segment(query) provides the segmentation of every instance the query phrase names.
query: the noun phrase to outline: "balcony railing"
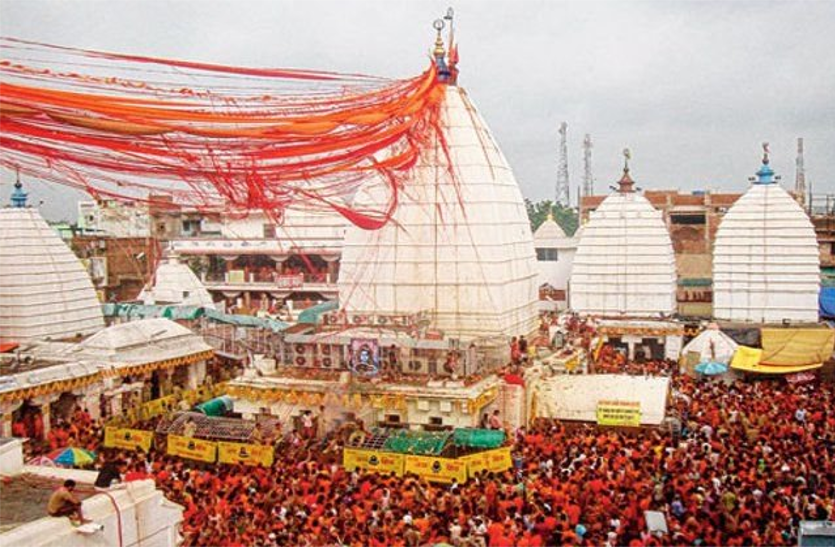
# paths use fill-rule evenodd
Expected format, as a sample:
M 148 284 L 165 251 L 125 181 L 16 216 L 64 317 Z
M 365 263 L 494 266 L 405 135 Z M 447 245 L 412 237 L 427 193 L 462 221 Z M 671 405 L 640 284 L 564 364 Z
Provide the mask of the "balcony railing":
M 210 284 L 268 284 L 276 288 L 286 289 L 301 288 L 306 284 L 319 284 L 330 285 L 336 282 L 329 273 L 315 273 L 281 274 L 277 272 L 246 272 L 242 270 L 233 270 L 226 272 L 208 272 L 203 277 L 203 282 Z

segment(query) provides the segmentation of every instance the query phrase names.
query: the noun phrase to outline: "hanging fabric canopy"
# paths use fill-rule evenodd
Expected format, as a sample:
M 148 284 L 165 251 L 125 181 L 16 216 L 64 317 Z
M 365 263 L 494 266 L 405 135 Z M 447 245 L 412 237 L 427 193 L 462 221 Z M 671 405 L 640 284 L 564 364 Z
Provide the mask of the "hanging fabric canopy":
M 388 222 L 421 152 L 440 139 L 443 152 L 447 150 L 438 119 L 444 93 L 434 63 L 420 76 L 401 80 L 309 70 L 249 68 L 92 51 L 0 37 L 0 114 L 4 128 L 0 140 L 0 166 L 43 180 L 82 189 L 95 197 L 155 202 L 154 196 L 174 197 L 174 206 L 191 206 L 203 210 L 249 211 L 262 210 L 279 218 L 283 209 L 335 210 L 361 228 L 376 229 Z M 384 181 L 389 193 L 385 204 L 377 210 L 353 208 L 352 199 L 358 188 L 371 178 Z

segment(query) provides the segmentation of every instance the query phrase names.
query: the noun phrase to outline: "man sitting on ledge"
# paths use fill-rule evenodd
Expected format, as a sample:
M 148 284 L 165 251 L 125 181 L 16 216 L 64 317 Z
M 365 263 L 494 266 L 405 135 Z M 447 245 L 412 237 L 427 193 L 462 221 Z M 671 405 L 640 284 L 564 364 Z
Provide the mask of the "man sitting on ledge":
M 48 502 L 47 510 L 49 515 L 55 517 L 69 516 L 73 524 L 83 524 L 91 521 L 84 519 L 81 508 L 82 502 L 73 494 L 76 484 L 75 480 L 69 479 L 64 482 L 63 486 L 58 488 L 51 496 Z

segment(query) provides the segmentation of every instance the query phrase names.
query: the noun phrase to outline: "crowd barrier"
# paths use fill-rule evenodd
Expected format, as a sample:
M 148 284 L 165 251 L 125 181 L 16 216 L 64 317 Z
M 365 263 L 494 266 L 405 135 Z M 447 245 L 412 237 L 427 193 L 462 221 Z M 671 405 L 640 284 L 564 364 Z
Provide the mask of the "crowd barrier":
M 248 465 L 272 466 L 274 459 L 274 450 L 273 446 L 244 443 L 206 440 L 170 434 L 166 438 L 166 454 L 209 463 L 217 462 L 230 464 L 241 463 Z M 128 450 L 141 450 L 147 452 L 153 444 L 154 438 L 154 432 L 150 431 L 109 426 L 105 428 L 104 446 L 108 448 L 116 448 Z
M 380 473 L 390 473 L 401 477 L 406 473 L 413 473 L 431 481 L 450 483 L 454 480 L 460 484 L 482 471 L 501 472 L 512 468 L 511 447 L 504 447 L 480 452 L 457 458 L 448 458 L 395 453 L 376 450 L 352 448 L 343 449 L 343 465 L 348 472 L 359 468 Z

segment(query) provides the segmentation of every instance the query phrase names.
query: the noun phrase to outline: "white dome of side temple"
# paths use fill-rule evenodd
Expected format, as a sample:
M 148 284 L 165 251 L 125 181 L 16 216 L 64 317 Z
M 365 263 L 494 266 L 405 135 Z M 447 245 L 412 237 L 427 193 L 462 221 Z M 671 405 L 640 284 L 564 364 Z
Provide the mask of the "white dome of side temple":
M 444 131 L 455 176 L 449 176 L 441 143 L 428 147 L 415 168 L 414 177 L 402 192 L 399 204 L 391 222 L 378 231 L 365 231 L 352 226 L 348 228 L 343 247 L 339 289 L 342 308 L 350 314 L 400 315 L 426 312 L 433 325 L 450 336 L 468 338 L 525 334 L 537 327 L 537 266 L 531 232 L 521 192 L 511 170 L 489 131 L 463 89 L 449 84 L 446 89 L 440 124 Z M 374 188 L 368 188 L 357 197 L 358 203 L 380 203 Z
M 17 182 L 12 198 L 14 206 L 0 209 L 0 342 L 17 342 L 50 339 L 55 340 L 90 334 L 104 328 L 104 322 L 100 304 L 88 273 L 79 260 L 41 216 L 37 209 L 25 207 L 26 195 Z
M 606 198 L 583 227 L 573 263 L 569 289 L 569 307 L 580 314 L 605 316 L 655 317 L 674 313 L 676 304 L 676 275 L 674 253 L 671 240 L 661 212 L 655 209 L 646 198 L 633 190 L 634 184 L 626 167 L 618 190 Z
M 169 304 L 183 306 L 194 306 L 215 309 L 215 305 L 208 291 L 192 270 L 185 264 L 179 261 L 177 255 L 172 255 L 166 261 L 159 264 L 156 270 L 152 287 L 146 287 L 140 294 L 138 298 L 147 304 Z
M 819 249 L 814 228 L 808 216 L 801 207 L 774 179 L 774 171 L 769 167 L 767 147 L 762 166 L 753 185 L 727 212 L 719 225 L 714 246 L 713 274 L 714 292 L 714 316 L 718 319 L 759 323 L 780 322 L 785 319 L 798 322 L 817 322 L 820 281 Z

